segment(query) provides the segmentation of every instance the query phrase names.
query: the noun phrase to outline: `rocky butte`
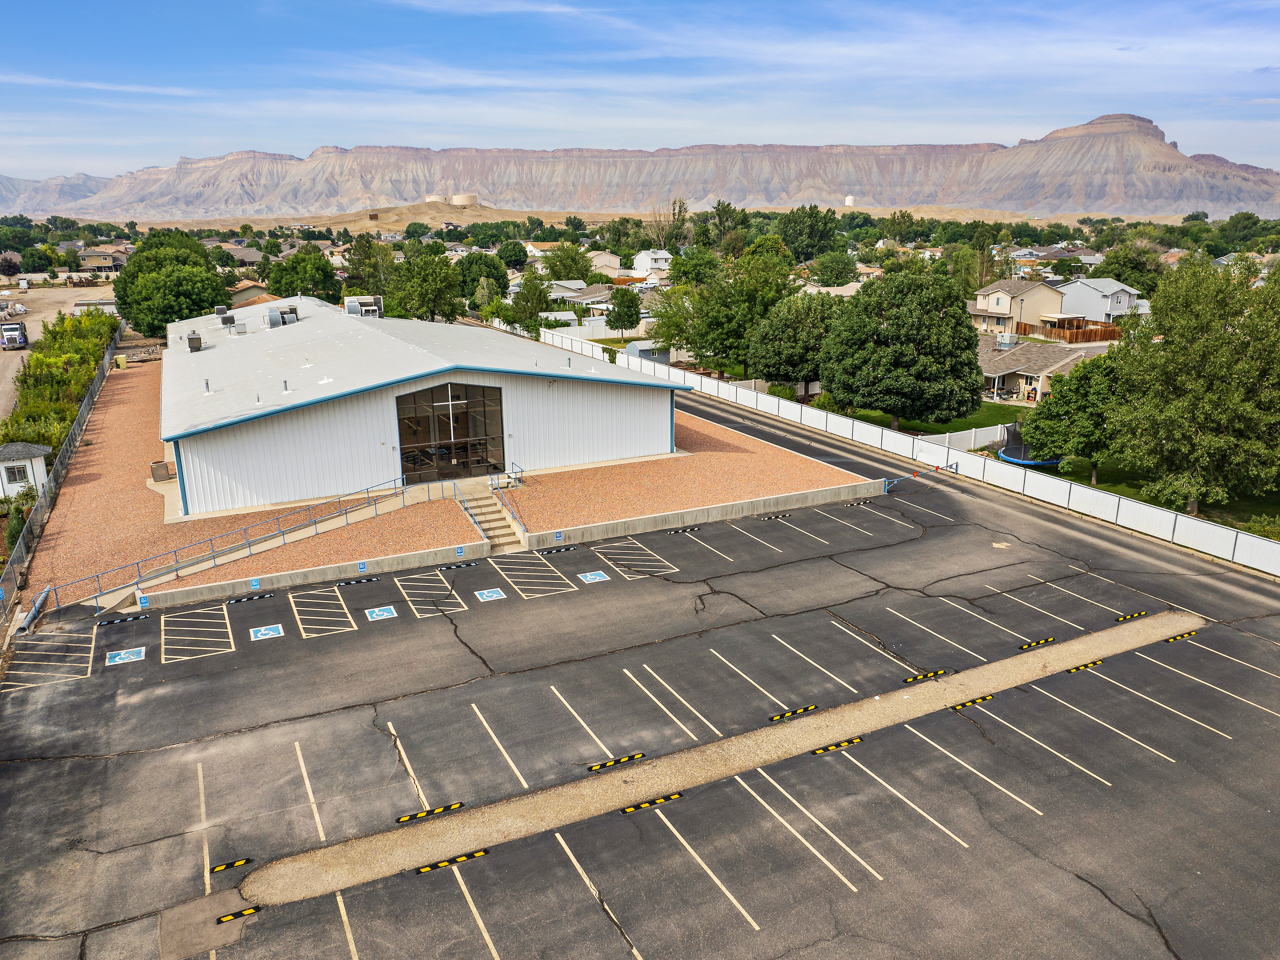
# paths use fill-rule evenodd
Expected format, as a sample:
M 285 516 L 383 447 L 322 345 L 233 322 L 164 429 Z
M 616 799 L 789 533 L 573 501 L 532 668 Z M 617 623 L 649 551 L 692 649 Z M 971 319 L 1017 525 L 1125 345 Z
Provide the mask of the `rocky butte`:
M 1184 156 L 1150 119 L 1115 113 L 1008 147 L 998 144 L 868 146 L 702 145 L 652 151 L 581 149 L 542 151 L 507 149 L 433 149 L 393 146 L 321 147 L 306 157 L 246 151 L 136 171 L 106 180 L 82 175 L 30 181 L 0 177 L 0 210 L 126 220 L 323 215 L 420 202 L 426 195 L 477 192 L 490 206 L 518 210 L 646 211 L 672 197 L 685 197 L 696 210 L 723 198 L 739 206 L 839 205 L 850 194 L 858 207 L 892 207 L 927 205 L 1021 211 L 1033 216 L 1085 211 L 1129 215 L 1178 214 L 1201 208 L 1217 218 L 1245 208 L 1265 217 L 1280 217 L 1280 174 L 1273 170 L 1231 162 L 1213 155 Z

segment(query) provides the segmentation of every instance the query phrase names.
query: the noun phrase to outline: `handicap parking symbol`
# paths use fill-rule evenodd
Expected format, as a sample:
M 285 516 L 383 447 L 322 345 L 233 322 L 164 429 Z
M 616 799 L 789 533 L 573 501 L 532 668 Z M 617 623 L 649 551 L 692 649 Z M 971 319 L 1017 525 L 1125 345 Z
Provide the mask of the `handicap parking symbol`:
M 579 579 L 588 584 L 606 581 L 610 580 L 610 577 L 602 571 L 596 571 L 594 572 L 582 573 L 578 574 Z
M 250 589 L 255 591 L 260 589 L 260 582 L 258 578 L 254 578 L 250 580 Z
M 365 609 L 366 616 L 369 621 L 373 621 L 394 618 L 398 616 L 394 606 L 386 606 Z
M 504 592 L 498 588 L 483 590 L 475 593 L 480 602 L 487 602 L 506 598 Z
M 364 561 L 360 561 L 358 564 L 358 572 L 362 573 L 367 572 L 367 563 Z
M 149 609 L 149 603 L 150 605 L 149 597 L 143 596 L 139 596 L 139 603 L 140 609 L 145 610 Z
M 267 625 L 250 629 L 250 640 L 255 641 L 264 639 L 284 637 L 283 624 Z
M 139 647 L 126 650 L 107 652 L 106 665 L 113 665 L 117 664 L 143 660 L 145 657 L 145 647 Z

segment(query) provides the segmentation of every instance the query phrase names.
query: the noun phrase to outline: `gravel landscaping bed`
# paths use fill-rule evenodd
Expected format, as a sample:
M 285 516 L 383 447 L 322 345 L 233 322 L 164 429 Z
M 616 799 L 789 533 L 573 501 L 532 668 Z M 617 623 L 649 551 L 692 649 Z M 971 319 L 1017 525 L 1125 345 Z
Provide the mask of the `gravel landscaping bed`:
M 864 478 L 740 434 L 678 411 L 675 416 L 675 446 L 691 456 L 580 469 L 527 477 L 523 486 L 508 493 L 530 531 L 539 532 L 854 483 Z

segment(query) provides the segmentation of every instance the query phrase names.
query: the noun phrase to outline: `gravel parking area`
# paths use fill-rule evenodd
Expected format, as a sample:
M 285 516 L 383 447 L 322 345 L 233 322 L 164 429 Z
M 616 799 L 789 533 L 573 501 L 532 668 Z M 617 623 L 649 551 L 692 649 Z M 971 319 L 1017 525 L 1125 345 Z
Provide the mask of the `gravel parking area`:
M 676 448 L 692 456 L 581 469 L 527 477 L 523 486 L 508 493 L 530 531 L 545 531 L 854 483 L 867 479 L 748 437 L 677 411 L 675 418 Z
M 164 446 L 159 437 L 161 363 L 149 363 L 110 372 L 29 569 L 29 592 L 68 582 L 273 519 L 297 508 L 239 514 L 165 525 L 163 496 L 145 487 L 151 461 L 164 458 Z M 358 548 L 359 560 L 478 540 L 475 530 L 455 503 L 435 510 L 435 503 L 423 504 L 279 548 L 289 551 L 283 570 L 324 566 Z M 93 594 L 89 587 L 58 598 L 63 603 Z M 267 573 L 264 557 L 253 569 Z M 215 580 L 227 579 L 221 567 Z

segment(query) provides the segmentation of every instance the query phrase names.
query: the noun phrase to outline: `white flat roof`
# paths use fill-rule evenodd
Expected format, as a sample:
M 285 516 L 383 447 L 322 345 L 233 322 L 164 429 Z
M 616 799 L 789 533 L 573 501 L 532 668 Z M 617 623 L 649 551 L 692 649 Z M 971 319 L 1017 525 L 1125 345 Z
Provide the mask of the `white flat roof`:
M 228 311 L 247 328 L 245 335 L 231 335 L 218 316 L 208 315 L 169 324 L 169 346 L 162 355 L 161 438 L 168 441 L 352 395 L 452 371 L 482 371 L 673 390 L 690 388 L 488 328 L 400 319 L 350 316 L 338 307 L 310 297 L 295 297 Z M 296 306 L 300 321 L 273 329 L 266 327 L 268 310 Z M 202 350 L 191 353 L 185 339 L 191 331 L 202 335 Z

